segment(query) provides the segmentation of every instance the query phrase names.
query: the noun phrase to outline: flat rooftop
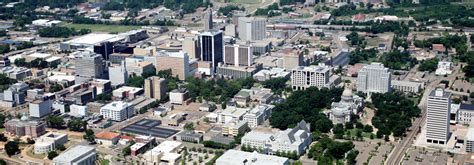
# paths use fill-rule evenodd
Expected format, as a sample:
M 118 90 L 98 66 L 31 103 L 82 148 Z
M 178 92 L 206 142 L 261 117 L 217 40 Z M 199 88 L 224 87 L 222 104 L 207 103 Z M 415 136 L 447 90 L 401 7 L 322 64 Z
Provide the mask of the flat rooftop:
M 170 137 L 179 132 L 179 131 L 166 128 L 159 127 L 157 126 L 161 125 L 161 121 L 159 120 L 145 119 L 138 121 L 127 126 L 121 129 L 120 131 L 134 134 L 148 136 L 148 135 L 156 137 L 165 138 L 166 138 Z

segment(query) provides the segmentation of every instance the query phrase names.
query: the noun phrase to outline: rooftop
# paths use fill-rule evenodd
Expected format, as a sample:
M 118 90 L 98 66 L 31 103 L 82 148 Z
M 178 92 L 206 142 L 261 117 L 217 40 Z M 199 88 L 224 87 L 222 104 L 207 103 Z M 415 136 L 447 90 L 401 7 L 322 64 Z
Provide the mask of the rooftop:
M 131 104 L 127 102 L 121 101 L 116 101 L 112 102 L 108 104 L 107 104 L 100 109 L 104 109 L 115 110 L 121 110 L 126 108 L 130 106 L 131 106 Z
M 64 152 L 58 156 L 53 159 L 53 161 L 57 162 L 68 162 L 70 161 L 84 156 L 84 154 L 93 151 L 95 151 L 95 148 L 93 147 L 88 146 L 78 145 Z
M 95 137 L 99 139 L 109 139 L 109 140 L 117 137 L 121 135 L 120 134 L 111 132 L 104 131 L 96 134 L 95 133 Z
M 86 35 L 70 40 L 65 42 L 65 43 L 72 44 L 87 44 L 92 45 L 107 41 L 112 40 L 118 37 L 118 35 L 112 34 L 111 34 L 92 33 Z
M 241 151 L 235 150 L 229 150 L 222 155 L 222 156 L 217 159 L 217 162 L 221 163 L 232 164 L 237 164 L 258 165 L 273 165 L 284 164 L 288 162 L 288 158 L 286 158 L 275 156 L 262 154 L 255 152 L 252 153 L 248 152 Z
M 474 111 L 474 105 L 472 104 L 467 104 L 461 103 L 460 107 L 458 108 L 464 110 L 469 110 Z

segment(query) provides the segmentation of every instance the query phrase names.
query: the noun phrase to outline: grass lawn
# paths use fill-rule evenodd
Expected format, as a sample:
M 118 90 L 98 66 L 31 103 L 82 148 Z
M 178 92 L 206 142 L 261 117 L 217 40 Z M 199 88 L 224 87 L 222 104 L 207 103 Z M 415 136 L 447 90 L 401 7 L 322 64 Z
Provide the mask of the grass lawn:
M 239 4 L 257 4 L 261 3 L 261 0 L 230 0 L 230 2 L 233 2 Z
M 351 133 L 351 137 L 356 137 L 357 128 L 356 130 L 356 128 L 348 130 L 345 132 L 350 131 Z M 372 133 L 362 132 L 362 136 L 365 138 L 370 138 L 370 135 L 374 133 Z M 375 133 L 374 136 L 375 138 Z
M 101 161 L 100 164 L 101 165 L 109 165 L 110 163 L 110 161 L 105 159 Z
M 132 30 L 141 28 L 141 26 L 133 26 L 117 25 L 113 25 L 95 24 L 65 24 L 64 26 L 71 28 L 75 28 L 76 30 L 83 29 L 89 29 L 93 32 L 113 32 L 117 33 L 122 32 L 126 32 Z

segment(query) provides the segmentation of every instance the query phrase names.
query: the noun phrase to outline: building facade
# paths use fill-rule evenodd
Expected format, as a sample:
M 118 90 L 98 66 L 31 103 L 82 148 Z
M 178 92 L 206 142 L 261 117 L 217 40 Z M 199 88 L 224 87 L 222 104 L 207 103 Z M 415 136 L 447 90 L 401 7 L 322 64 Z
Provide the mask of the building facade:
M 211 62 L 212 68 L 209 74 L 214 74 L 214 73 L 219 62 L 223 62 L 224 44 L 223 39 L 223 35 L 222 31 L 217 31 L 214 30 L 210 31 L 204 32 L 199 35 L 200 51 L 200 60 L 202 61 L 206 61 Z
M 371 93 L 382 93 L 389 92 L 391 88 L 391 74 L 389 68 L 384 67 L 384 65 L 380 63 L 373 63 L 369 65 L 365 65 L 358 73 L 357 82 L 357 91 L 358 91 L 370 94 Z
M 22 136 L 29 136 L 34 138 L 38 137 L 42 135 L 46 132 L 46 125 L 44 122 L 38 121 L 30 121 L 15 119 L 13 119 L 6 122 L 5 121 L 4 127 L 5 125 L 5 131 L 10 134 L 13 135 L 21 137 Z
M 144 88 L 145 96 L 149 98 L 153 98 L 159 100 L 163 98 L 166 94 L 167 88 L 167 83 L 166 79 L 155 76 L 153 76 L 144 80 Z
M 438 87 L 430 93 L 428 98 L 427 109 L 427 116 L 426 125 L 427 129 L 426 136 L 427 143 L 439 144 L 443 145 L 447 144 L 449 137 L 449 129 L 450 125 L 449 123 L 450 119 L 451 99 L 451 92 L 445 92 L 443 88 Z
M 233 44 L 235 45 L 225 45 L 224 52 L 224 64 L 236 66 L 251 66 L 253 63 L 253 52 L 250 46 L 243 45 L 237 44 Z
M 473 121 L 474 113 L 474 105 L 470 104 L 467 104 L 461 103 L 458 110 L 457 116 L 457 120 L 458 124 L 467 125 L 471 125 L 474 120 Z
M 102 56 L 103 55 L 92 53 L 94 52 L 82 52 L 75 60 L 75 64 L 76 84 L 82 83 L 94 78 L 104 79 L 107 78 L 105 71 L 105 62 Z
M 312 140 L 311 135 L 310 129 L 310 125 L 304 121 L 300 121 L 294 128 L 288 128 L 287 130 L 281 131 L 277 133 L 269 133 L 253 130 L 242 137 L 242 145 L 246 145 L 250 147 L 261 148 L 263 149 L 263 152 L 271 155 L 277 152 L 277 151 L 282 152 L 295 152 L 299 155 L 303 154 L 310 144 Z
M 316 87 L 318 88 L 329 87 L 330 69 L 329 67 L 325 66 L 311 66 L 307 67 L 298 67 L 292 70 L 291 81 L 293 90 L 304 90 L 310 87 Z
M 238 30 L 239 38 L 243 41 L 245 41 L 262 40 L 266 38 L 266 20 L 268 20 L 264 18 L 246 17 L 239 17 L 238 20 Z
M 127 119 L 133 116 L 134 112 L 133 107 L 130 103 L 122 101 L 115 101 L 106 105 L 100 109 L 100 114 L 103 115 L 104 118 L 107 118 L 116 121 L 122 121 Z

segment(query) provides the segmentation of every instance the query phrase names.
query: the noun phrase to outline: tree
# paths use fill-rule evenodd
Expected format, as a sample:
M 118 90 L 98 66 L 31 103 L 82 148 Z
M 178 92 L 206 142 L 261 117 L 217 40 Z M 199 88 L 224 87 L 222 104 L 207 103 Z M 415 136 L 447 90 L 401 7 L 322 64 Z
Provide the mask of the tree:
M 345 124 L 345 128 L 348 129 L 353 129 L 354 127 L 353 123 L 351 122 L 346 122 Z
M 85 139 L 91 143 L 95 141 L 95 134 L 91 129 L 87 129 L 84 134 L 83 137 Z
M 356 122 L 356 127 L 357 129 L 361 129 L 365 126 L 360 122 Z
M 188 124 L 187 122 L 184 126 L 184 129 L 187 130 L 194 130 L 194 124 L 190 122 Z
M 0 141 L 5 142 L 9 139 L 2 133 L 0 133 Z
M 342 124 L 339 124 L 335 125 L 335 126 L 333 130 L 333 134 L 335 135 L 335 138 L 340 139 L 343 137 L 344 133 L 344 128 Z
M 356 136 L 358 140 L 362 140 L 363 138 L 362 131 L 359 129 L 357 129 L 356 134 Z
M 87 129 L 87 124 L 86 122 L 81 120 L 82 119 L 73 119 L 68 122 L 67 126 L 70 131 L 83 131 Z
M 24 58 L 16 58 L 14 62 L 15 66 L 20 67 L 26 67 L 27 65 L 26 59 Z
M 59 155 L 58 154 L 55 150 L 50 151 L 48 153 L 48 157 L 47 155 L 48 159 L 50 159 L 51 160 Z
M 8 156 L 11 156 L 17 154 L 19 151 L 20 153 L 18 142 L 16 141 L 10 141 L 6 143 L 5 146 L 5 150 Z
M 64 123 L 64 119 L 60 116 L 58 116 L 50 115 L 49 117 L 48 115 L 47 121 L 47 125 L 52 128 L 61 129 L 63 126 L 65 122 Z
M 60 144 L 56 146 L 57 149 L 61 151 L 67 150 L 66 149 L 66 147 L 64 145 Z
M 432 72 L 436 70 L 438 65 L 438 61 L 440 61 L 436 58 L 432 58 L 434 59 L 425 60 L 427 61 L 422 61 L 418 69 L 420 71 L 427 71 Z
M 373 127 L 369 125 L 365 125 L 363 131 L 366 132 L 370 133 L 373 132 Z
M 0 165 L 7 165 L 7 162 L 5 160 L 1 159 L 0 160 Z

